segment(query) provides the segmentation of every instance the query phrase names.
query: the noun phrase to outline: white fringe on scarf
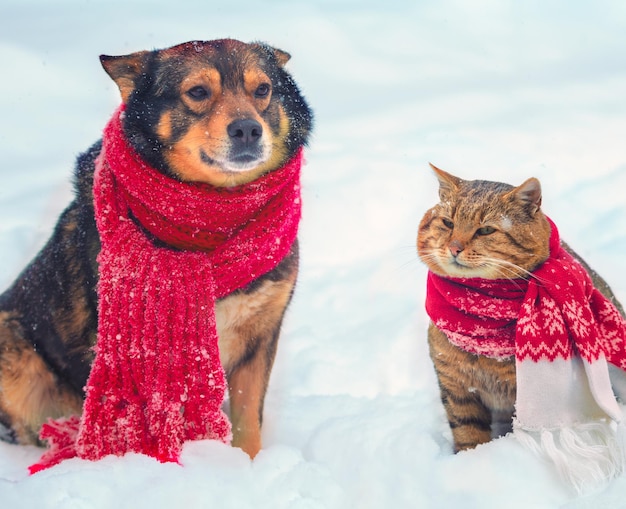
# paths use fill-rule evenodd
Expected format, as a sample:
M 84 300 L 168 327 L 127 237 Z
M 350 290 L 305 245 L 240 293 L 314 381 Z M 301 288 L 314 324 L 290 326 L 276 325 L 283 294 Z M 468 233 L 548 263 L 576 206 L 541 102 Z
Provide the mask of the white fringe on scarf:
M 622 474 L 626 467 L 626 430 L 623 423 L 616 425 L 610 421 L 581 424 L 562 428 L 533 431 L 525 430 L 514 424 L 515 437 L 528 449 L 552 462 L 561 478 L 570 485 L 580 494 L 588 493 L 604 486 L 608 481 Z
M 612 388 L 609 373 L 619 378 L 614 385 L 619 395 L 622 399 L 626 394 L 619 394 L 626 380 L 623 371 L 610 369 L 605 359 L 601 358 L 591 364 L 578 358 L 534 362 L 530 361 L 517 362 L 518 389 L 515 418 L 513 425 L 515 436 L 524 446 L 553 463 L 561 477 L 580 494 L 599 489 L 609 481 L 626 471 L 626 426 Z

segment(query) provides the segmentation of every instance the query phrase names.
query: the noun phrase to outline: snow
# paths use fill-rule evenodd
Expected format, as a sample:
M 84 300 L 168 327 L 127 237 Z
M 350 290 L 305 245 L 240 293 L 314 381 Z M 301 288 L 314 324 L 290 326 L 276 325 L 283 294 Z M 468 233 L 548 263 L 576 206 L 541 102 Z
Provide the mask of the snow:
M 3 0 L 0 10 L 0 115 L 0 286 L 5 287 L 45 242 L 59 214 L 71 197 L 70 180 L 74 157 L 96 140 L 119 100 L 117 90 L 101 68 L 97 56 L 166 47 L 186 40 L 228 37 L 266 41 L 293 54 L 288 66 L 316 113 L 316 127 L 303 173 L 304 217 L 301 227 L 302 267 L 296 295 L 287 317 L 266 402 L 263 450 L 252 463 L 241 451 L 212 441 L 187 444 L 179 466 L 134 455 L 92 463 L 74 459 L 29 478 L 25 468 L 39 458 L 40 450 L 0 443 L 0 503 L 3 508 L 104 508 L 183 507 L 331 509 L 478 508 L 626 508 L 626 474 L 596 492 L 579 498 L 558 480 L 554 471 L 509 436 L 455 456 L 425 341 L 427 321 L 423 306 L 426 272 L 415 255 L 415 231 L 423 213 L 438 201 L 436 180 L 428 166 L 428 161 L 463 178 L 505 181 L 517 185 L 533 175 L 542 181 L 544 208 L 560 228 L 562 236 L 607 278 L 621 300 L 626 302 L 626 274 L 623 259 L 626 248 L 626 152 L 623 145 L 626 128 L 626 4 L 620 0 L 591 2 L 488 0 L 396 1 L 340 0 L 208 2 L 190 1 Z

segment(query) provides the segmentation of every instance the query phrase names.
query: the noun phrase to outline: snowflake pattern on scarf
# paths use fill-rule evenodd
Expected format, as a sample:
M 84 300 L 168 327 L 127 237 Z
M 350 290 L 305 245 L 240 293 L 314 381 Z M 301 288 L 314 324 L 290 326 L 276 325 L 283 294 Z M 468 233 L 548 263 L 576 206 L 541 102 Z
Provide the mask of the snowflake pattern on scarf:
M 582 265 L 561 247 L 559 233 L 551 220 L 550 257 L 527 279 L 499 280 L 472 278 L 447 278 L 428 272 L 426 309 L 434 324 L 444 331 L 453 344 L 471 353 L 497 358 L 505 358 L 514 355 L 521 361 L 527 358 L 537 361 L 541 359 L 553 360 L 557 358 L 569 359 L 578 354 L 591 363 L 602 354 L 616 366 L 626 369 L 626 322 L 614 305 L 594 287 L 591 278 Z

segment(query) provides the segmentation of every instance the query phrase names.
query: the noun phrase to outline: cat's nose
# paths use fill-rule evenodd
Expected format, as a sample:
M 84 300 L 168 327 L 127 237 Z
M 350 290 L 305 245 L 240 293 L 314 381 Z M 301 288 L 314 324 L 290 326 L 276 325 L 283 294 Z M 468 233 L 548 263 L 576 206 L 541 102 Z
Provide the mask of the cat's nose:
M 449 250 L 452 255 L 452 256 L 456 258 L 459 254 L 459 253 L 463 251 L 464 247 L 458 240 L 452 240 L 448 246 Z

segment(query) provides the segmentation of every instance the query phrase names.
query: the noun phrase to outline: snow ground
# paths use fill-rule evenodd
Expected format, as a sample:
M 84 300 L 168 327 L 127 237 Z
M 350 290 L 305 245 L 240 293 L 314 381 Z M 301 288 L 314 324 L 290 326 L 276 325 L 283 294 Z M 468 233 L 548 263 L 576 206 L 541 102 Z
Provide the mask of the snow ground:
M 94 463 L 72 460 L 28 478 L 25 468 L 39 457 L 39 450 L 0 443 L 0 503 L 3 508 L 125 508 L 184 507 L 329 509 L 480 508 L 626 508 L 626 475 L 587 497 L 577 497 L 559 482 L 552 469 L 507 437 L 454 457 L 425 342 L 426 317 L 423 309 L 425 270 L 415 256 L 414 239 L 420 215 L 436 201 L 436 184 L 428 168 L 429 161 L 460 176 L 520 183 L 531 175 L 541 179 L 544 189 L 544 208 L 560 227 L 562 235 L 606 277 L 622 301 L 626 301 L 626 274 L 623 261 L 626 248 L 626 152 L 623 141 L 626 130 L 626 4 L 618 0 L 593 2 L 488 0 L 398 1 L 351 0 L 191 1 L 3 0 L 0 10 L 0 182 L 0 286 L 5 287 L 41 246 L 71 195 L 70 178 L 74 156 L 94 142 L 118 101 L 117 91 L 100 67 L 97 56 L 166 47 L 186 40 L 228 37 L 266 41 L 293 54 L 288 66 L 316 112 L 316 127 L 304 171 L 304 217 L 301 229 L 302 267 L 296 296 L 288 314 L 266 403 L 263 452 L 252 462 L 239 450 L 207 441 L 186 445 L 181 466 L 165 465 L 135 454 Z

